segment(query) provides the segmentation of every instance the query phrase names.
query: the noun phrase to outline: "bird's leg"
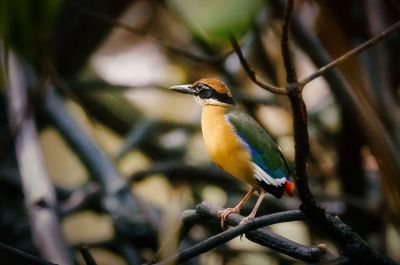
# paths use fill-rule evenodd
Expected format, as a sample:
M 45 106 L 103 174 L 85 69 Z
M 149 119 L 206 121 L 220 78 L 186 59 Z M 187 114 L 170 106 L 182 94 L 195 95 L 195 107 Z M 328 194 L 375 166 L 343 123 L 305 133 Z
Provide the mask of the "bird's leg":
M 224 224 L 227 219 L 228 215 L 231 213 L 240 213 L 240 210 L 243 206 L 250 198 L 258 188 L 254 186 L 237 205 L 233 208 L 227 208 L 219 212 L 219 213 L 221 220 L 221 226 L 224 230 Z
M 254 218 L 261 203 L 266 194 L 266 193 L 261 187 L 259 191 L 260 193 L 260 194 L 255 206 L 254 207 L 252 211 L 248 216 L 243 218 L 239 224 L 243 224 L 249 221 Z

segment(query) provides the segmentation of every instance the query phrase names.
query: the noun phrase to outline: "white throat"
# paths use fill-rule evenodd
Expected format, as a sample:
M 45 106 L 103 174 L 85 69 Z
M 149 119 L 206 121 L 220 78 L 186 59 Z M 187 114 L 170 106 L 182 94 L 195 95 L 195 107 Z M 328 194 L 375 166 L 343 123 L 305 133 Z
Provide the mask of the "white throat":
M 217 100 L 211 98 L 209 99 L 201 99 L 200 97 L 196 96 L 195 99 L 197 103 L 203 106 L 212 105 L 216 106 L 220 106 L 229 107 L 230 105 L 231 104 L 221 102 Z

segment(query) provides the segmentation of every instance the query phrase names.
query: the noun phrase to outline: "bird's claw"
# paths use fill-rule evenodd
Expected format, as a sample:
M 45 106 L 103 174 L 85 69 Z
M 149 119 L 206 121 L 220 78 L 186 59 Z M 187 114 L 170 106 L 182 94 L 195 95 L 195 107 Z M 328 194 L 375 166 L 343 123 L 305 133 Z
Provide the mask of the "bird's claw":
M 224 229 L 224 225 L 226 220 L 227 220 L 229 214 L 234 213 L 239 213 L 240 211 L 240 209 L 239 209 L 235 207 L 236 208 L 227 208 L 219 212 L 219 217 L 220 215 L 221 221 L 220 219 L 222 229 Z
M 253 220 L 255 218 L 253 217 L 247 216 L 248 217 L 244 217 L 240 222 L 239 225 L 245 224 Z
M 240 221 L 239 225 L 242 225 L 247 223 L 253 220 L 254 218 L 255 217 L 248 216 L 246 217 L 245 217 Z M 244 234 L 241 234 L 240 237 L 241 242 Z

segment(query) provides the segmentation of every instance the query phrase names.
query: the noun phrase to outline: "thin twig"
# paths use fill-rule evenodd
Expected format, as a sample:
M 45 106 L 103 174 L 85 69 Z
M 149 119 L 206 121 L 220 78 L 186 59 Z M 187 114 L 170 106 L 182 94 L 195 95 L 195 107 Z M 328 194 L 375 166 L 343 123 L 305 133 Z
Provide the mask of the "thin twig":
M 222 187 L 229 188 L 235 191 L 243 191 L 239 182 L 233 179 L 227 174 L 223 171 L 215 167 L 204 166 L 198 167 L 191 166 L 186 164 L 182 161 L 178 160 L 171 160 L 173 161 L 160 162 L 156 163 L 149 168 L 145 170 L 137 172 L 128 178 L 128 183 L 132 183 L 143 180 L 146 176 L 157 174 L 161 174 L 165 175 L 173 182 L 188 181 L 187 175 L 190 175 L 190 181 L 193 182 L 208 183 L 212 183 Z
M 94 203 L 98 203 L 99 209 L 100 207 L 99 198 L 101 189 L 97 182 L 90 182 L 80 188 L 73 191 L 68 198 L 60 203 L 59 208 L 59 212 L 63 215 L 67 215 L 76 212 L 85 208 Z
M 238 43 L 235 37 L 231 36 L 230 38 L 230 42 L 234 50 L 237 55 L 240 62 L 243 68 L 250 79 L 256 84 L 262 88 L 275 94 L 283 95 L 287 94 L 287 91 L 282 88 L 266 83 L 259 79 L 254 70 L 252 70 L 244 56 Z
M 284 14 L 284 18 L 282 26 L 281 47 L 281 51 L 283 59 L 287 77 L 287 83 L 289 84 L 297 82 L 297 77 L 290 48 L 289 45 L 289 34 L 291 23 L 291 18 L 293 13 L 294 5 L 294 0 L 288 0 L 285 10 Z
M 91 254 L 87 245 L 83 243 L 82 242 L 79 248 L 81 254 L 86 264 L 87 265 L 97 265 L 96 261 L 95 260 Z
M 331 70 L 335 68 L 347 60 L 356 55 L 373 46 L 385 38 L 390 34 L 395 31 L 400 29 L 400 21 L 398 21 L 378 35 L 374 37 L 355 48 L 344 54 L 338 58 L 326 65 L 322 67 L 315 72 L 309 76 L 300 81 L 300 84 L 303 86 L 320 76 Z
M 103 80 L 99 79 L 93 79 L 91 80 L 69 80 L 65 82 L 70 86 L 70 88 L 80 93 L 96 93 L 100 91 L 119 92 L 124 92 L 128 90 L 135 89 L 143 89 L 154 88 L 158 89 L 162 91 L 170 91 L 167 86 L 155 83 L 144 84 L 140 85 L 119 85 L 111 84 Z
M 259 217 L 245 224 L 237 225 L 243 217 L 236 215 L 235 216 L 229 215 L 229 222 L 234 221 L 237 226 L 209 238 L 191 247 L 186 249 L 171 257 L 157 264 L 159 265 L 163 264 L 180 263 L 190 259 L 202 253 L 209 251 L 217 246 L 227 242 L 236 237 L 249 232 L 265 226 L 285 222 L 302 220 L 306 217 L 301 211 L 295 210 L 293 211 L 289 211 L 271 214 Z M 317 248 L 308 248 L 307 259 L 303 256 L 300 257 L 289 250 L 297 249 L 298 244 L 285 238 L 286 248 L 281 249 L 280 251 L 290 256 L 298 258 L 302 260 L 311 261 L 319 260 L 321 254 Z M 205 208 L 214 212 L 216 208 L 208 204 L 203 203 L 203 206 L 198 206 L 201 210 L 197 210 L 198 214 L 203 215 Z M 218 215 L 215 220 L 219 219 Z M 297 247 L 292 246 L 293 244 Z
M 25 252 L 7 245 L 0 242 L 0 256 L 2 260 L 9 264 L 20 264 L 41 265 L 57 265 L 53 263 L 51 263 L 41 258 L 37 257 Z
M 297 77 L 292 58 L 288 37 L 291 23 L 291 19 L 293 12 L 294 0 L 289 0 L 286 4 L 284 15 L 284 20 L 282 28 L 281 49 L 287 77 L 287 84 L 288 96 L 290 100 L 292 109 L 295 149 L 295 164 L 296 172 L 294 177 L 299 197 L 303 204 L 303 205 L 307 210 L 312 209 L 319 212 L 319 208 L 310 190 L 308 182 L 308 177 L 306 171 L 306 166 L 309 153 L 309 140 L 307 124 L 307 112 L 305 104 L 302 98 L 300 85 L 297 81 Z
M 145 89 L 152 88 L 173 93 L 167 86 L 154 83 L 155 84 L 131 85 L 118 85 L 110 84 L 102 80 L 92 80 L 78 81 L 72 80 L 74 81 L 68 82 L 69 86 L 75 91 L 81 94 L 83 93 L 87 93 L 110 92 L 124 92 L 128 90 L 137 89 Z M 259 97 L 250 95 L 242 91 L 238 91 L 234 96 L 235 99 L 246 103 L 250 103 L 266 105 L 270 105 L 275 103 L 274 99 L 272 98 Z M 0 138 L 0 146 L 2 146 L 1 143 L 1 135 Z
M 82 13 L 108 23 L 114 26 L 125 30 L 136 35 L 149 38 L 158 43 L 165 48 L 170 51 L 187 58 L 198 62 L 215 63 L 219 62 L 223 60 L 233 52 L 233 50 L 223 54 L 214 56 L 210 56 L 199 54 L 194 53 L 180 48 L 176 46 L 156 35 L 152 33 L 147 32 L 146 30 L 135 27 L 114 19 L 106 15 L 91 9 L 85 7 L 81 5 L 71 1 L 67 1 L 67 4 L 74 8 L 76 10 Z

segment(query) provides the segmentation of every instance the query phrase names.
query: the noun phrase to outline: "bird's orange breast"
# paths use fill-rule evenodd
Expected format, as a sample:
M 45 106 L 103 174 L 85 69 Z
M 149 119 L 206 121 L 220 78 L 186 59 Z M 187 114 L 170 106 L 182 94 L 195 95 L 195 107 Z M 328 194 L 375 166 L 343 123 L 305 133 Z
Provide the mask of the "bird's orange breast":
M 235 177 L 252 185 L 258 185 L 253 176 L 253 167 L 251 161 L 251 155 L 240 138 L 236 135 L 232 126 L 226 119 L 225 116 L 226 107 L 220 106 L 208 105 L 203 107 L 202 118 L 202 129 L 203 137 L 211 158 L 213 162 L 225 171 Z

